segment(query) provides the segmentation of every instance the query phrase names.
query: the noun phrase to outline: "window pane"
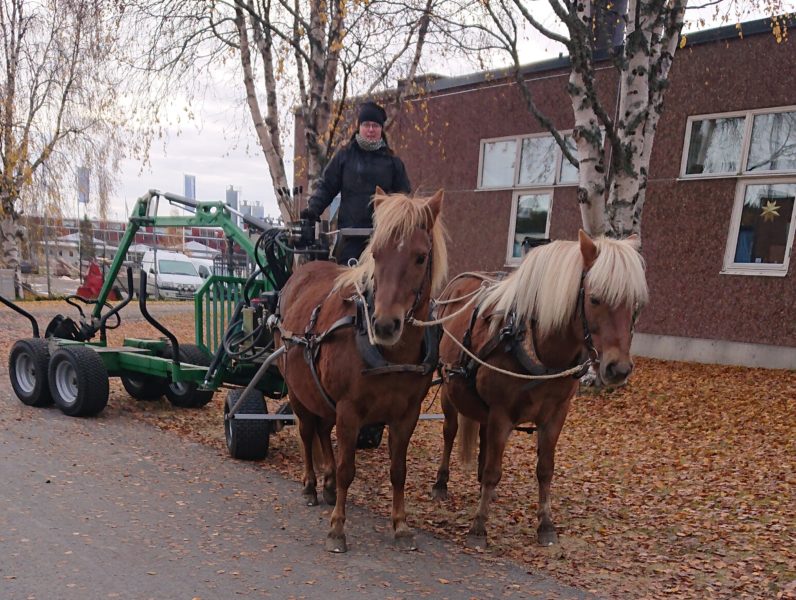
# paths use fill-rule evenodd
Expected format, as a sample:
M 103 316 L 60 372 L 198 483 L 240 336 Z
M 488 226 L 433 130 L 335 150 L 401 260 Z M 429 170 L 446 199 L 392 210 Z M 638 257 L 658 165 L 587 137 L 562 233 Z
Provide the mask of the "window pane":
M 746 189 L 737 240 L 734 263 L 784 264 L 788 235 L 790 230 L 796 195 L 796 184 L 775 184 L 773 185 L 749 185 Z
M 519 185 L 544 184 L 553 184 L 556 162 L 556 143 L 552 136 L 525 138 L 522 144 Z
M 578 168 L 572 165 L 566 157 L 562 156 L 561 172 L 559 182 L 562 183 L 578 183 Z M 571 134 L 569 134 L 564 136 L 565 143 L 570 152 L 577 158 L 577 148 Z
M 747 170 L 796 170 L 796 111 L 792 112 L 755 115 L 749 157 L 747 163 Z
M 551 202 L 551 197 L 549 193 L 542 194 L 522 194 L 517 199 L 517 208 L 513 244 L 512 256 L 518 258 L 522 256 L 522 242 L 526 237 L 537 238 L 545 238 Z
M 505 140 L 507 141 L 490 142 L 484 144 L 482 179 L 481 187 L 485 188 L 496 187 L 512 187 L 514 182 L 514 176 L 516 156 L 516 140 Z
M 745 117 L 733 117 L 729 118 L 700 120 L 692 123 L 686 170 L 686 174 L 733 173 L 738 171 Z

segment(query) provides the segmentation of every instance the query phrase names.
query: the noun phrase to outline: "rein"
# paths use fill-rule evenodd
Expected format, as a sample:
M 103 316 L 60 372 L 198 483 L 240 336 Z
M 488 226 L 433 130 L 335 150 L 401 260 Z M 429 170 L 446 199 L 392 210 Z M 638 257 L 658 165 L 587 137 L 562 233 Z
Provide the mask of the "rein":
M 566 370 L 542 374 L 529 374 L 506 370 L 490 364 L 474 353 L 443 326 L 441 328 L 443 333 L 449 337 L 460 350 L 479 366 L 483 366 L 498 373 L 524 380 L 541 381 L 573 376 L 579 379 L 588 371 L 589 367 L 597 361 L 598 354 L 593 344 L 592 336 L 585 313 L 585 289 L 584 284 L 586 271 L 582 271 L 576 311 L 580 311 L 585 349 L 585 360 Z M 488 349 L 484 358 L 498 346 L 505 332 L 501 330 L 487 345 Z M 447 372 L 453 374 L 466 374 L 468 369 L 461 367 L 454 369 L 446 367 Z M 521 364 L 528 364 L 533 362 L 526 352 L 524 357 L 516 357 Z M 475 300 L 475 296 L 461 309 L 453 314 L 458 315 Z M 477 306 L 473 313 L 472 324 L 477 314 Z M 469 339 L 470 329 L 465 334 L 465 339 Z M 438 320 L 445 321 L 451 316 Z M 528 333 L 532 335 L 532 331 Z

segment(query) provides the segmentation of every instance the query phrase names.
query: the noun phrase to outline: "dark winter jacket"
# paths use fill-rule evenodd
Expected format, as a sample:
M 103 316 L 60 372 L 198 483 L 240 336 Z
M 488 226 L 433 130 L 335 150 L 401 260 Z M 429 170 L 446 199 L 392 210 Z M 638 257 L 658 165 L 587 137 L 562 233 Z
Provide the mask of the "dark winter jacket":
M 373 151 L 365 151 L 352 139 L 347 145 L 336 153 L 325 169 L 322 177 L 308 203 L 310 210 L 317 215 L 321 215 L 337 194 L 341 193 L 341 200 L 338 216 L 338 227 L 372 227 L 373 210 L 371 201 L 377 185 L 388 193 L 410 193 L 410 184 L 403 162 L 386 147 Z

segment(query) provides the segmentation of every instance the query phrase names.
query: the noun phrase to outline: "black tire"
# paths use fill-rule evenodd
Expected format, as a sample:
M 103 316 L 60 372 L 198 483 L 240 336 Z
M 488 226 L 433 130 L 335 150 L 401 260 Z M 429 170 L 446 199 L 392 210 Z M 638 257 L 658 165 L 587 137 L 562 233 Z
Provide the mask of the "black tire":
M 21 402 L 29 406 L 40 407 L 51 405 L 53 401 L 48 382 L 49 348 L 46 340 L 39 338 L 31 338 L 17 341 L 12 347 L 9 357 L 8 367 L 10 380 L 14 391 Z
M 378 448 L 383 438 L 384 424 L 379 423 L 379 424 L 366 425 L 360 429 L 357 440 L 357 449 L 371 449 Z
M 224 407 L 224 428 L 227 447 L 231 457 L 241 460 L 262 460 L 267 456 L 270 441 L 271 423 L 265 420 L 226 419 L 227 415 L 243 393 L 243 389 L 229 390 Z M 236 414 L 256 414 L 261 415 L 269 413 L 262 393 L 258 390 L 253 390 L 244 399 Z
M 54 402 L 66 415 L 78 417 L 92 416 L 101 412 L 107 404 L 109 395 L 109 381 L 107 371 L 102 360 L 97 352 L 88 347 L 76 345 L 59 348 L 51 357 L 48 372 L 48 380 Z
M 167 398 L 173 406 L 181 408 L 202 408 L 211 401 L 213 396 L 213 391 L 198 390 L 199 383 L 193 382 L 170 382 L 164 391 Z M 181 362 L 201 366 L 210 366 L 211 359 L 198 346 L 191 344 L 180 344 L 179 349 Z M 171 348 L 165 353 L 167 358 L 171 356 Z
M 130 396 L 139 401 L 156 401 L 163 397 L 169 384 L 168 379 L 145 374 L 129 374 L 120 376 L 123 386 Z

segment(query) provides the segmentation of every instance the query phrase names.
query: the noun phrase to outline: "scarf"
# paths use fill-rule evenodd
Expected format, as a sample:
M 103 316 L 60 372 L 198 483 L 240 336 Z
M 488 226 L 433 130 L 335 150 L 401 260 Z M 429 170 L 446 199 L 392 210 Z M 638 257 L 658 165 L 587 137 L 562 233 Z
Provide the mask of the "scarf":
M 370 152 L 378 150 L 385 146 L 384 140 L 380 138 L 376 141 L 368 141 L 357 132 L 355 138 L 357 143 L 361 149 Z

